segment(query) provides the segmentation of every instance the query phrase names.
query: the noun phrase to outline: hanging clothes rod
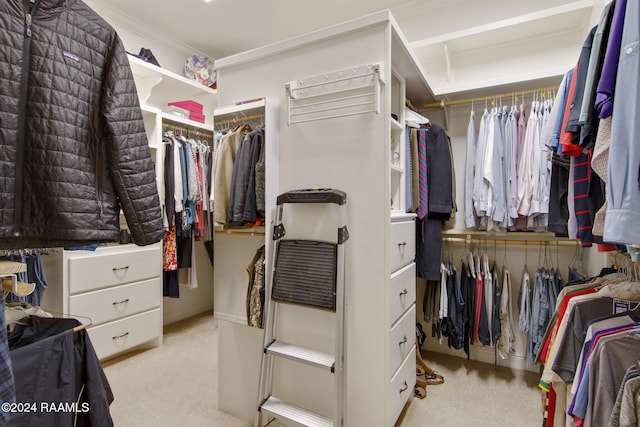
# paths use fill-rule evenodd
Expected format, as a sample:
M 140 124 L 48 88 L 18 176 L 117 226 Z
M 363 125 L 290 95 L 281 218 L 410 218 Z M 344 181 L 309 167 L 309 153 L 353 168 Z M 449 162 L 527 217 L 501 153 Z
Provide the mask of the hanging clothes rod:
M 629 253 L 625 253 L 618 251 L 614 252 L 610 252 L 608 255 L 610 263 L 624 267 L 628 267 L 635 268 L 640 270 L 640 261 L 633 261 Z
M 163 124 L 162 129 L 163 132 L 167 132 L 169 131 L 179 133 L 177 132 L 192 134 L 192 133 L 199 137 L 201 137 L 204 139 L 209 139 L 212 137 L 209 135 L 207 135 L 200 131 L 199 129 L 186 126 L 175 125 L 169 124 Z
M 467 239 L 460 237 L 442 237 L 442 241 L 448 243 L 471 244 L 484 244 L 488 242 L 500 242 L 500 244 L 536 246 L 543 246 L 547 245 L 550 247 L 558 246 L 569 247 L 573 247 L 581 245 L 578 240 L 556 240 L 552 241 L 546 240 L 528 240 L 524 239 L 520 240 L 502 239 L 497 239 L 471 238 Z
M 559 244 L 565 246 L 572 246 L 581 245 L 579 240 L 564 238 L 557 238 L 554 233 L 546 232 L 510 232 L 503 234 L 492 234 L 480 231 L 463 231 L 450 230 L 442 232 L 442 240 L 454 243 L 465 243 L 473 241 L 484 242 L 489 241 L 504 242 L 518 244 L 524 243 L 533 245 L 547 243 L 551 245 Z
M 624 253 L 618 251 L 614 252 L 610 252 L 608 255 L 609 260 L 619 271 L 624 272 L 629 276 L 629 278 L 635 281 L 640 281 L 640 262 L 632 260 L 629 253 Z
M 188 138 L 191 135 L 195 135 L 195 139 L 202 141 L 203 140 L 210 144 L 213 139 L 213 135 L 206 133 L 209 131 L 204 131 L 198 128 L 191 127 L 183 125 L 163 124 L 162 128 L 162 132 L 172 132 L 175 134 L 181 134 L 186 133 Z
M 54 249 L 50 248 L 24 248 L 20 249 L 6 249 L 0 250 L 0 257 L 7 257 L 13 255 L 21 255 L 19 256 L 28 255 L 47 255 Z
M 265 116 L 263 112 L 262 114 L 258 114 L 247 116 L 242 116 L 226 119 L 220 120 L 216 120 L 214 115 L 214 126 L 218 127 L 216 126 L 227 124 L 231 124 L 242 123 L 255 120 L 264 119 Z
M 249 227 L 236 227 L 228 228 L 220 226 L 216 226 L 213 232 L 218 233 L 233 234 L 250 236 L 261 235 L 265 235 L 266 231 L 265 226 Z
M 423 109 L 432 109 L 443 108 L 449 106 L 463 105 L 475 103 L 479 103 L 486 100 L 515 97 L 529 95 L 539 93 L 545 96 L 545 92 L 550 94 L 558 88 L 552 87 L 547 87 L 543 88 L 529 89 L 521 91 L 516 91 L 484 96 L 475 97 L 449 101 L 441 100 L 439 102 L 424 104 Z
M 183 124 L 178 122 L 174 123 L 162 123 L 162 132 L 171 131 L 178 131 L 183 132 L 192 133 L 196 135 L 205 139 L 211 139 L 212 135 L 211 134 L 212 130 L 208 130 Z
M 86 329 L 94 325 L 90 322 L 89 323 L 85 323 L 77 326 L 73 328 L 73 333 L 78 332 L 84 329 Z

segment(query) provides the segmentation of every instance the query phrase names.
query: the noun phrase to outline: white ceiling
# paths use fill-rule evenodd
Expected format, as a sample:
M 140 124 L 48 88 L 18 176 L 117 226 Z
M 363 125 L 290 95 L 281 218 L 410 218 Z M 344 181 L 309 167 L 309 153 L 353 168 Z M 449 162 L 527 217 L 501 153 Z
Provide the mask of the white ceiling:
M 484 96 L 492 92 L 553 85 L 557 85 L 562 74 L 576 63 L 583 40 L 592 25 L 597 24 L 605 0 L 294 0 L 213 0 L 209 3 L 199 0 L 93 0 L 87 3 L 95 3 L 128 16 L 133 21 L 154 29 L 215 59 L 256 48 L 384 9 L 390 9 L 426 72 L 428 81 L 438 98 L 451 99 L 472 96 Z

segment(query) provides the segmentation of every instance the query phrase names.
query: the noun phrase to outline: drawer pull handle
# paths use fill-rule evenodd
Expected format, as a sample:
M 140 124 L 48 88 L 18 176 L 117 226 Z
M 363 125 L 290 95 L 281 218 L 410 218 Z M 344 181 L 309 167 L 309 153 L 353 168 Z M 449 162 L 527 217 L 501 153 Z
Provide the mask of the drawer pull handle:
M 112 337 L 112 340 L 117 340 L 115 339 L 123 338 L 129 335 L 129 332 L 127 332 L 121 335 Z
M 399 248 L 402 247 L 406 247 L 407 245 L 407 243 L 405 242 L 401 242 L 403 243 L 398 243 Z
M 124 304 L 130 301 L 131 300 L 127 298 L 126 300 L 121 301 L 117 302 L 113 302 L 112 305 L 116 306 L 117 305 Z
M 113 268 L 112 271 L 114 272 L 122 270 L 128 270 L 129 268 L 129 266 L 123 266 L 125 267 Z
M 399 393 L 403 393 L 403 392 L 407 391 L 408 387 L 408 385 L 406 381 L 404 381 L 404 385 L 403 386 L 399 391 Z
M 399 342 L 399 346 L 401 346 L 406 343 L 408 342 L 408 340 L 406 336 L 406 335 L 402 338 L 404 339 Z
M 399 294 L 401 297 L 408 294 L 408 290 L 406 289 L 405 289 Z

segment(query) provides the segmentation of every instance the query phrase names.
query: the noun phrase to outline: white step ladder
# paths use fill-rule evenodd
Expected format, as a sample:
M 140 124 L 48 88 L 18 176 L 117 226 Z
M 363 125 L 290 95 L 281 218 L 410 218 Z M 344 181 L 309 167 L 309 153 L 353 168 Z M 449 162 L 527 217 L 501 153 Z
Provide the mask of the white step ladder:
M 345 323 L 344 319 L 345 243 L 348 239 L 348 231 L 346 225 L 346 194 L 340 190 L 330 189 L 306 189 L 287 192 L 278 196 L 276 217 L 273 233 L 275 248 L 270 267 L 272 271 L 270 283 L 267 284 L 264 312 L 264 340 L 258 396 L 258 408 L 254 427 L 263 427 L 275 420 L 282 425 L 295 426 L 340 427 L 344 425 L 344 379 L 345 375 L 344 352 Z M 284 358 L 323 370 L 333 377 L 335 399 L 333 417 L 329 418 L 286 402 L 272 395 L 274 376 L 281 375 L 273 364 L 275 358 Z M 279 304 L 295 304 L 310 310 L 319 309 L 335 312 L 335 334 L 334 353 L 330 354 L 290 343 L 280 342 L 276 336 L 278 319 L 277 310 Z M 283 223 L 283 208 L 285 204 L 320 204 L 338 204 L 338 226 L 335 241 L 300 239 L 283 239 L 286 232 Z

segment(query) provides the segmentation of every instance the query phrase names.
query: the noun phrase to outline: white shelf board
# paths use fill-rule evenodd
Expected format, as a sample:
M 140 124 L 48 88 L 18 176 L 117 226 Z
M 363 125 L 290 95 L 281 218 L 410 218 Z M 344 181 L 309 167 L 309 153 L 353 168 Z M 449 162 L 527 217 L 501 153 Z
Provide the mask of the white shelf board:
M 166 112 L 162 112 L 161 115 L 163 121 L 169 121 L 187 126 L 193 128 L 195 128 L 211 132 L 213 131 L 213 126 L 208 124 L 195 121 L 185 118 Z
M 175 73 L 145 62 L 136 57 L 128 55 L 141 105 L 162 109 L 166 108 L 170 102 L 193 100 L 203 105 L 204 116 L 210 116 L 217 101 L 217 91 L 197 82 Z
M 215 107 L 215 115 L 216 117 L 228 115 L 234 115 L 241 112 L 245 113 L 251 110 L 256 109 L 256 110 L 265 108 L 265 101 L 263 98 L 254 101 L 243 103 L 221 106 Z
M 143 114 L 147 114 L 156 115 L 160 116 L 162 121 L 169 121 L 175 123 L 181 124 L 187 126 L 191 128 L 195 128 L 210 132 L 214 131 L 213 130 L 213 126 L 209 124 L 195 121 L 164 111 L 159 108 L 143 104 L 141 107 Z
M 128 55 L 132 71 L 135 76 L 149 77 L 150 76 L 160 76 L 167 77 L 177 85 L 182 86 L 185 92 L 202 92 L 206 94 L 213 95 L 217 95 L 217 90 L 213 89 L 195 81 L 170 71 L 146 62 L 132 55 Z
M 145 114 L 151 114 L 158 115 L 162 114 L 162 110 L 159 108 L 151 106 L 145 104 L 141 104 L 141 109 L 144 115 Z
M 392 210 L 391 213 L 391 222 L 397 222 L 411 220 L 416 218 L 418 216 L 414 213 L 408 213 L 401 210 Z
M 404 169 L 402 167 L 394 165 L 390 165 L 390 168 L 392 172 L 401 174 L 404 173 Z
M 391 117 L 390 122 L 391 120 L 392 130 L 397 130 L 401 131 L 405 129 L 404 128 L 402 124 L 393 118 L 392 119 Z

